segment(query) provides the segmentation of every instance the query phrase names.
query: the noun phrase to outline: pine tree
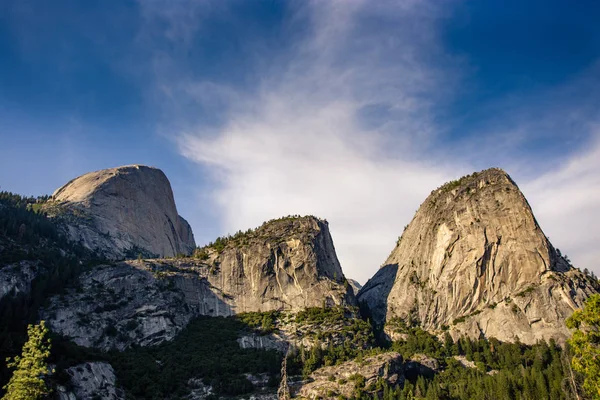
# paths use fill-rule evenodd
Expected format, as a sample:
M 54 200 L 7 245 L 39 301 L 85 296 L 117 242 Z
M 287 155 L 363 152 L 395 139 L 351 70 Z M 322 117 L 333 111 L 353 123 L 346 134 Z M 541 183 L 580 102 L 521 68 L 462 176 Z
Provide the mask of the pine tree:
M 288 384 L 287 367 L 287 359 L 291 352 L 291 345 L 287 350 L 282 362 L 281 369 L 281 381 L 278 390 L 277 394 L 279 400 L 288 400 L 291 398 Z
M 21 356 L 16 356 L 13 360 L 7 359 L 7 365 L 11 368 L 16 368 L 8 384 L 3 387 L 6 391 L 6 393 L 2 400 L 33 400 L 40 399 L 48 393 L 48 389 L 44 380 L 44 376 L 48 373 L 47 359 L 50 354 L 50 339 L 47 338 L 48 330 L 43 320 L 37 325 L 28 325 L 28 341 L 24 344 Z
M 573 355 L 572 366 L 575 371 L 582 373 L 585 377 L 583 386 L 585 391 L 594 399 L 600 399 L 600 295 L 592 295 L 586 302 L 583 310 L 578 310 L 566 321 L 568 327 L 575 330 L 571 338 L 568 342 Z
M 448 332 L 445 332 L 444 337 L 444 346 L 446 353 L 447 356 L 453 356 L 454 342 L 451 336 Z

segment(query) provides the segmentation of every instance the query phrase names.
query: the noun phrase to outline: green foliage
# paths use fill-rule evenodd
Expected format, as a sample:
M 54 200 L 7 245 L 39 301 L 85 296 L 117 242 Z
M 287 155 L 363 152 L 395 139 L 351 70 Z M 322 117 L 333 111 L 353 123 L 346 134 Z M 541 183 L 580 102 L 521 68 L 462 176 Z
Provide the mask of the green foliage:
M 83 270 L 102 261 L 98 255 L 91 252 L 78 243 L 70 242 L 61 232 L 54 219 L 49 218 L 43 213 L 49 197 L 44 195 L 37 198 L 21 196 L 7 192 L 0 192 L 0 247 L 4 248 L 0 254 L 0 268 L 26 260 L 37 267 L 37 275 L 31 283 L 31 288 L 28 294 L 10 294 L 0 299 L 0 360 L 18 354 L 27 339 L 27 326 L 37 321 L 39 308 L 52 295 L 59 294 L 68 286 L 74 284 Z M 0 363 L 0 387 L 7 383 L 11 374 L 4 363 Z
M 7 364 L 9 368 L 16 368 L 8 384 L 2 388 L 7 391 L 2 400 L 33 400 L 40 399 L 49 393 L 44 378 L 49 372 L 47 361 L 50 354 L 50 340 L 47 338 L 48 330 L 43 320 L 37 325 L 29 325 L 28 330 L 28 339 L 23 347 L 21 356 L 16 356 L 13 360 L 7 359 Z
M 341 322 L 346 319 L 346 309 L 342 307 L 310 307 L 312 308 L 307 308 L 297 313 L 294 321 L 299 324 L 316 324 Z
M 193 253 L 193 257 L 203 261 L 208 260 L 209 256 L 208 252 L 203 248 L 196 248 Z
M 464 176 L 460 178 L 457 180 L 450 181 L 445 184 L 440 188 L 443 192 L 447 192 L 460 187 L 464 185 L 469 179 L 473 178 L 477 178 L 478 174 L 477 172 L 472 173 L 474 174 Z
M 435 337 L 419 328 L 407 328 L 403 331 L 407 333 L 407 340 L 403 341 L 397 341 L 392 343 L 391 350 L 398 352 L 405 358 L 409 358 L 413 355 L 418 353 L 421 354 L 425 354 L 434 357 L 444 357 L 446 354 L 443 348 L 443 344 Z
M 245 231 L 237 231 L 234 235 L 230 235 L 219 237 L 205 246 L 196 248 L 194 252 L 194 257 L 203 260 L 207 260 L 209 257 L 208 251 L 211 250 L 220 254 L 225 248 L 231 244 L 237 247 L 248 245 L 252 239 L 261 237 L 264 238 L 274 239 L 278 241 L 283 239 L 278 235 L 271 237 L 269 231 L 270 227 L 283 225 L 281 223 L 288 223 L 292 224 L 297 221 L 309 217 L 303 217 L 299 215 L 289 215 L 287 216 L 266 221 L 260 226 L 254 229 L 249 229 Z
M 410 359 L 417 354 L 424 354 L 438 360 L 440 370 L 425 376 L 416 371 L 405 370 L 407 380 L 404 386 L 389 385 L 384 382 L 377 382 L 374 386 L 355 390 L 353 399 L 372 398 L 372 390 L 379 391 L 378 399 L 440 399 L 455 400 L 470 399 L 497 400 L 554 399 L 559 400 L 571 398 L 565 380 L 561 358 L 561 349 L 553 342 L 547 343 L 542 341 L 532 347 L 517 343 L 502 343 L 495 339 L 485 340 L 472 340 L 464 337 L 455 343 L 448 333 L 443 342 L 419 328 L 404 328 L 408 339 L 392 343 L 391 349 L 373 349 L 365 351 L 364 354 L 372 354 L 391 350 L 399 352 L 406 359 Z M 469 368 L 462 365 L 454 356 L 461 356 L 474 363 L 477 368 Z
M 316 307 L 306 309 L 297 313 L 294 322 L 305 337 L 310 338 L 315 344 L 309 349 L 302 347 L 288 358 L 288 369 L 291 374 L 301 374 L 306 378 L 319 367 L 335 365 L 354 359 L 368 353 L 375 342 L 371 326 L 367 321 L 357 317 L 358 310 L 349 308 L 339 307 L 320 308 Z
M 464 322 L 469 318 L 477 315 L 481 313 L 483 311 L 481 310 L 476 310 L 467 315 L 462 316 L 453 320 L 451 325 L 455 325 Z M 495 304 L 490 308 L 493 308 L 497 305 Z
M 59 372 L 84 361 L 99 360 L 107 361 L 114 367 L 119 384 L 123 386 L 129 397 L 139 399 L 155 399 L 180 398 L 189 393 L 188 381 L 192 378 L 202 378 L 204 383 L 212 386 L 217 395 L 237 395 L 247 393 L 253 390 L 253 385 L 245 378 L 244 373 L 268 373 L 277 382 L 282 359 L 282 355 L 274 351 L 250 349 L 242 349 L 237 342 L 238 335 L 250 329 L 240 318 L 202 317 L 193 321 L 172 341 L 157 346 L 133 348 L 122 352 L 117 351 L 105 353 L 77 346 L 58 338 L 54 340 L 53 358 Z
M 295 323 L 304 330 L 306 335 L 322 343 L 326 344 L 332 341 L 338 342 L 342 340 L 360 350 L 372 347 L 375 341 L 372 329 L 370 323 L 358 317 L 358 309 L 338 306 L 339 307 L 308 308 L 297 313 L 295 317 Z M 350 353 L 344 350 L 344 346 L 338 346 L 337 351 L 338 354 L 332 354 L 323 360 L 326 365 L 332 365 L 341 360 L 347 360 Z
M 267 312 L 251 312 L 239 314 L 235 317 L 247 326 L 253 329 L 257 330 L 264 335 L 269 334 L 275 331 L 275 326 L 277 320 L 281 314 L 277 311 L 271 311 Z
M 26 197 L 3 191 L 0 195 L 0 243 L 4 248 L 0 255 L 0 268 L 5 265 L 27 259 L 47 257 L 57 257 L 55 247 L 65 247 L 65 250 L 79 250 L 62 236 L 54 223 L 43 214 L 33 211 L 32 205 L 42 204 L 48 197 Z
M 522 291 L 516 294 L 517 297 L 524 297 L 528 294 L 534 291 L 535 290 L 535 286 L 529 286 L 529 287 Z
M 600 399 L 600 295 L 596 294 L 588 298 L 583 309 L 575 311 L 573 315 L 567 320 L 567 326 L 572 329 L 575 329 L 571 338 L 568 342 L 573 355 L 572 362 L 572 366 L 574 370 L 584 375 L 583 388 L 590 397 L 594 399 Z

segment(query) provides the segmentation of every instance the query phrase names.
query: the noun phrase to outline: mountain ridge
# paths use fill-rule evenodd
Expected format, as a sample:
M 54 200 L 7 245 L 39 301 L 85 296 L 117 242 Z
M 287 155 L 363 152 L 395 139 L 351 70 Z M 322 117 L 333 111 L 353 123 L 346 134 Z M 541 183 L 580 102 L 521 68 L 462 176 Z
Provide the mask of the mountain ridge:
M 129 242 L 111 254 L 116 234 L 106 235 L 86 210 L 102 205 L 104 217 L 123 217 L 113 209 L 140 202 L 131 192 L 144 180 L 129 176 L 128 172 L 165 175 L 153 168 L 133 165 L 100 176 L 96 185 L 85 184 L 86 190 L 74 190 L 78 177 L 57 190 L 54 198 L 23 198 L 9 194 L 7 206 L 0 195 L 0 229 L 0 256 L 8 262 L 0 267 L 0 315 L 10 316 L 13 329 L 0 333 L 3 355 L 17 354 L 11 344 L 23 331 L 20 313 L 45 320 L 53 332 L 53 357 L 58 373 L 48 378 L 60 399 L 86 398 L 95 394 L 115 398 L 166 398 L 176 389 L 178 398 L 203 398 L 214 395 L 248 395 L 267 400 L 276 398 L 272 384 L 278 381 L 294 396 L 335 399 L 338 395 L 416 396 L 438 398 L 492 398 L 506 387 L 498 372 L 506 372 L 529 398 L 544 398 L 551 390 L 553 399 L 565 399 L 560 345 L 569 334 L 563 320 L 591 294 L 599 291 L 598 281 L 576 269 L 554 248 L 537 223 L 528 202 L 510 176 L 500 169 L 485 170 L 450 182 L 432 191 L 403 233 L 386 262 L 355 296 L 356 282 L 346 277 L 337 257 L 327 221 L 313 216 L 289 216 L 267 221 L 259 227 L 225 237 L 182 254 L 159 258 Z M 158 233 L 177 235 L 177 230 L 161 219 L 155 224 L 152 214 L 144 213 L 141 222 Z M 171 208 L 172 192 L 159 176 L 160 187 L 148 201 Z M 106 260 L 82 247 L 92 233 L 103 246 Z M 58 230 L 70 223 L 71 241 L 64 241 Z M 128 229 L 135 225 L 131 215 L 125 212 Z M 37 260 L 34 254 L 43 254 L 52 248 L 48 258 Z M 102 185 L 116 178 L 119 183 L 108 188 Z M 20 213 L 12 212 L 11 203 L 20 204 Z M 546 360 L 543 364 L 530 363 L 532 357 Z M 57 287 L 47 291 L 48 278 Z M 51 261 L 49 270 L 42 260 Z M 137 233 L 135 226 L 127 234 Z
M 526 343 L 532 343 L 541 338 L 564 341 L 569 334 L 563 322 L 575 308 L 580 307 L 589 295 L 598 291 L 598 287 L 571 266 L 555 249 L 541 230 L 526 199 L 510 176 L 501 169 L 492 168 L 447 183 L 432 192 L 422 204 L 384 264 L 358 294 L 358 300 L 370 313 L 379 325 L 397 316 L 411 323 L 419 323 L 427 330 L 441 332 L 448 329 L 456 335 L 460 333 L 476 337 L 482 335 L 508 341 L 520 340 Z M 550 290 L 551 295 L 545 295 L 543 289 Z

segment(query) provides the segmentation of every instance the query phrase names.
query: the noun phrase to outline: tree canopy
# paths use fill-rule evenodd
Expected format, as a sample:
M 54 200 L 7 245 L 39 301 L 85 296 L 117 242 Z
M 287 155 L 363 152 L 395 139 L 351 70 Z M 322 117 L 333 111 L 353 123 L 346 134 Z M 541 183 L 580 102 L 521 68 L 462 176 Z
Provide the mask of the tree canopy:
M 597 294 L 590 297 L 586 302 L 585 306 L 582 310 L 578 310 L 566 321 L 568 327 L 575 330 L 569 342 L 570 347 L 573 354 L 572 362 L 572 366 L 574 370 L 583 374 L 584 378 L 583 388 L 590 397 L 594 399 L 600 399 L 600 295 Z
M 8 384 L 4 386 L 6 393 L 2 400 L 33 400 L 40 399 L 48 393 L 48 389 L 44 377 L 49 373 L 47 361 L 50 354 L 50 340 L 48 337 L 48 329 L 42 320 L 40 324 L 28 326 L 28 341 L 24 344 L 21 356 L 16 356 L 13 360 L 7 359 L 9 368 L 16 368 Z

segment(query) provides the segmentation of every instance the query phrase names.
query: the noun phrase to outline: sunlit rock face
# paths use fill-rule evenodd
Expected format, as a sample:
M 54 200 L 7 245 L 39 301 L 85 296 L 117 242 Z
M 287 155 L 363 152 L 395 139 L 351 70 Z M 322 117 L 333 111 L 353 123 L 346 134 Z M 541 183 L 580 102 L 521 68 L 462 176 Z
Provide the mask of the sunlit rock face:
M 597 282 L 570 266 L 551 244 L 538 225 L 527 201 L 513 180 L 501 169 L 490 169 L 447 184 L 433 191 L 421 206 L 383 266 L 358 294 L 358 300 L 379 324 L 398 318 L 410 323 L 418 323 L 427 330 L 439 333 L 447 329 L 455 336 L 465 334 L 475 338 L 482 336 L 495 337 L 501 340 L 533 343 L 537 340 L 554 338 L 562 342 L 570 334 L 563 323 L 574 309 L 581 306 L 587 297 L 598 290 Z
M 313 217 L 286 218 L 270 222 L 255 230 L 229 240 L 225 245 L 203 248 L 195 258 L 133 260 L 98 266 L 82 274 L 77 287 L 60 296 L 54 296 L 41 314 L 52 330 L 69 338 L 79 345 L 104 349 L 124 349 L 134 345 L 148 346 L 172 339 L 196 316 L 228 316 L 243 312 L 279 310 L 296 311 L 311 307 L 355 305 L 354 295 L 341 270 L 326 222 Z
M 99 251 L 108 258 L 121 259 L 138 255 L 168 257 L 180 254 L 190 254 L 195 246 L 193 234 L 189 225 L 177 212 L 170 183 L 164 173 L 160 169 L 139 165 L 132 165 L 92 172 L 74 179 L 54 192 L 52 199 L 45 207 L 50 216 L 57 217 L 65 226 L 69 237 L 75 241 L 80 241 L 88 248 Z

